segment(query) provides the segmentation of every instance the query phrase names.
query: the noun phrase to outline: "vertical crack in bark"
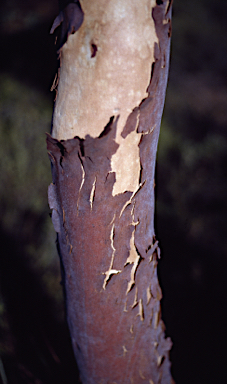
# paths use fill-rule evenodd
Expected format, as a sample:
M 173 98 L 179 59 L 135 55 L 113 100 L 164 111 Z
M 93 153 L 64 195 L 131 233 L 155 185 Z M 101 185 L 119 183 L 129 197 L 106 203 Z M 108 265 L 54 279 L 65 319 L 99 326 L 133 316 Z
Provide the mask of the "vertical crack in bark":
M 137 315 L 138 316 L 139 316 L 141 321 L 144 321 L 144 310 L 142 298 L 140 298 L 139 303 L 139 311 Z
M 125 356 L 128 351 L 126 347 L 125 346 L 125 345 L 122 346 L 123 350 L 123 358 Z
M 116 212 L 113 217 L 113 218 L 109 224 L 109 226 L 113 224 L 116 217 Z
M 154 329 L 157 329 L 160 319 L 160 307 L 159 310 L 155 312 L 154 319 Z
M 138 224 L 139 225 L 140 222 L 138 218 L 137 222 L 134 221 L 135 218 L 134 213 L 135 205 L 135 201 L 134 201 L 131 211 L 132 220 L 131 225 L 133 225 L 135 228 Z
M 152 295 L 151 291 L 151 287 L 150 284 L 147 288 L 146 292 L 147 296 L 147 306 L 149 304 L 151 300 L 153 295 Z
M 135 277 L 137 268 L 142 258 L 137 249 L 135 245 L 135 234 L 136 226 L 140 223 L 139 220 L 136 223 L 134 220 L 134 213 L 135 205 L 135 201 L 131 210 L 132 221 L 131 223 L 134 227 L 130 240 L 130 252 L 129 257 L 128 257 L 124 266 L 126 266 L 129 264 L 133 264 L 131 271 L 130 281 L 128 283 L 126 294 L 126 295 L 130 292 L 133 287 L 135 283 Z M 135 192 L 138 192 L 138 188 L 137 191 Z
M 159 243 L 157 239 L 154 244 L 148 247 L 146 251 L 148 257 L 150 257 L 149 261 L 150 263 L 153 259 L 154 252 L 157 251 L 158 258 L 160 258 L 160 250 L 158 246 L 158 242 Z
M 82 178 L 78 193 L 77 206 L 77 217 L 79 214 L 79 202 L 82 188 L 84 184 L 85 180 L 85 171 L 81 157 L 79 155 L 78 153 L 78 155 L 80 160 L 80 162 L 82 173 Z
M 106 276 L 105 277 L 103 284 L 103 290 L 107 289 L 106 288 L 106 286 L 112 276 L 112 275 L 117 274 L 123 271 L 120 270 L 112 269 L 113 268 L 113 264 L 116 250 L 114 246 L 114 242 L 115 228 L 115 224 L 113 223 L 112 225 L 110 237 L 111 243 L 111 247 L 113 251 L 112 253 L 110 266 L 108 270 L 102 274 Z
M 173 0 L 170 0 L 166 2 L 166 6 L 165 15 L 168 13 L 173 2 Z
M 129 200 L 127 200 L 125 204 L 123 206 L 120 213 L 119 217 L 120 219 L 124 211 L 127 207 L 128 206 L 131 204 L 133 199 L 136 195 L 142 188 L 146 182 L 146 180 L 144 180 L 144 182 L 139 184 L 138 188 L 133 192 Z
M 95 175 L 95 179 L 92 186 L 89 200 L 91 209 L 91 212 L 93 208 L 93 204 L 95 195 L 96 184 L 97 178 Z
M 127 295 L 131 290 L 135 283 L 135 277 L 136 271 L 140 261 L 141 257 L 138 253 L 138 252 L 135 246 L 135 240 L 134 236 L 135 234 L 135 230 L 134 228 L 130 241 L 130 252 L 129 257 L 128 257 L 124 266 L 126 266 L 129 264 L 133 264 L 131 271 L 131 278 L 129 282 L 128 283 L 126 294 Z
M 145 380 L 146 378 L 141 371 L 142 370 L 139 370 L 139 374 L 142 379 Z
M 132 309 L 138 305 L 138 289 L 136 286 L 134 301 L 131 307 Z
M 161 366 L 162 363 L 164 362 L 165 356 L 161 355 L 158 355 L 157 358 L 157 365 L 158 367 Z

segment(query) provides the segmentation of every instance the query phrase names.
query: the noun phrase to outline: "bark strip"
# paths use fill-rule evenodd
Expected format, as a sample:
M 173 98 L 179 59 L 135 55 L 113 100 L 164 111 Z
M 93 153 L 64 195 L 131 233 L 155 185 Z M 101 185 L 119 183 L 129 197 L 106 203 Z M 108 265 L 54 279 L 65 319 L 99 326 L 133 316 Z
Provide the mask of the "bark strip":
M 171 20 L 171 7 L 168 1 L 142 1 L 137 7 L 145 7 L 145 13 L 150 12 L 150 21 L 149 28 L 144 27 L 143 32 L 150 31 L 155 26 L 152 47 L 148 49 L 149 66 L 149 79 L 143 91 L 143 99 L 140 84 L 137 97 L 126 97 L 126 105 L 117 104 L 123 99 L 116 94 L 116 103 L 110 104 L 109 93 L 107 106 L 100 105 L 100 112 L 94 109 L 93 96 L 96 90 L 91 87 L 95 84 L 90 83 L 90 101 L 86 107 L 90 114 L 78 112 L 78 107 L 73 111 L 67 97 L 72 94 L 68 87 L 69 65 L 70 50 L 77 47 L 83 36 L 88 36 L 93 45 L 89 60 L 98 59 L 105 47 L 101 40 L 101 36 L 90 39 L 90 34 L 103 28 L 107 31 L 108 22 L 101 23 L 90 31 L 91 21 L 87 15 L 89 0 L 80 2 L 84 13 L 84 22 L 78 31 L 68 39 L 62 50 L 62 64 L 54 118 L 53 137 L 47 135 L 47 146 L 52 166 L 53 182 L 49 187 L 48 194 L 54 227 L 57 233 L 59 248 L 62 260 L 66 299 L 67 315 L 74 351 L 84 384 L 109 384 L 172 383 L 170 371 L 169 352 L 172 341 L 164 336 L 164 327 L 160 312 L 160 301 L 162 296 L 157 276 L 157 265 L 160 254 L 154 230 L 154 176 L 156 153 L 168 73 Z M 97 5 L 94 1 L 90 11 L 96 16 Z M 117 12 L 112 6 L 115 2 L 107 1 L 110 10 Z M 83 103 L 76 88 L 77 103 Z M 85 73 L 89 74 L 93 64 L 85 68 Z M 75 65 L 76 78 L 82 72 Z M 97 89 L 104 95 L 102 87 L 97 83 Z M 105 11 L 100 0 L 99 12 Z M 105 56 L 99 59 L 104 68 Z M 131 8 L 135 10 L 135 1 L 131 1 Z M 71 88 L 78 86 L 71 81 Z M 132 76 L 144 76 L 140 72 Z M 85 102 L 89 100 L 85 90 Z M 62 107 L 70 105 L 70 111 Z M 124 38 L 128 29 L 124 27 Z M 125 87 L 124 92 L 133 91 Z M 68 127 L 63 134 L 64 124 Z M 119 14 L 115 17 L 119 23 Z M 104 75 L 108 72 L 105 66 Z M 127 20 L 127 15 L 121 19 Z M 66 114 L 70 114 L 69 121 Z

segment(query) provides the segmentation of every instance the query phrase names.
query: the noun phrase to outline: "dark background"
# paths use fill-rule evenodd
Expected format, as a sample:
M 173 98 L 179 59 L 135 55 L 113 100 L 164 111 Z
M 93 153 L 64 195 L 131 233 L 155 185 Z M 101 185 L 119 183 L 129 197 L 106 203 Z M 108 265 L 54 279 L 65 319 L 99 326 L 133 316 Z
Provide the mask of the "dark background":
M 227 249 L 226 217 L 227 213 L 227 39 L 227 3 L 223 0 L 174 0 L 171 64 L 168 88 L 158 151 L 156 179 L 156 230 L 162 252 L 162 258 L 159 264 L 159 277 L 163 292 L 162 308 L 167 334 L 174 342 L 171 354 L 173 376 L 177 384 L 216 384 L 225 382 L 227 376 L 226 349 Z M 65 320 L 58 259 L 55 247 L 55 234 L 51 223 L 47 201 L 47 187 L 51 180 L 50 167 L 46 152 L 45 133 L 50 131 L 51 118 L 54 94 L 49 91 L 55 75 L 57 66 L 53 37 L 49 35 L 50 26 L 58 12 L 57 0 L 2 0 L 0 5 L 0 183 L 0 381 L 4 384 L 76 384 L 77 373 Z

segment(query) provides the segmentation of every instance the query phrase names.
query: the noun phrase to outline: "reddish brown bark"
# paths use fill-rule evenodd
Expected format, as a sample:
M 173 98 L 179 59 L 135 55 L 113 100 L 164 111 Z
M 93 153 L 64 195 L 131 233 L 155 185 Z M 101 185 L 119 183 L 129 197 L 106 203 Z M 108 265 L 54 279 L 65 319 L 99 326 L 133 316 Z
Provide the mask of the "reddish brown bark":
M 170 14 L 171 8 L 167 1 L 160 2 L 151 10 L 159 42 L 155 44 L 154 54 L 155 60 L 151 68 L 151 79 L 147 89 L 147 98 L 137 105 L 129 115 L 121 135 L 124 139 L 132 132 L 140 133 L 139 150 L 140 172 L 137 190 L 113 194 L 113 188 L 116 181 L 116 176 L 111 167 L 111 159 L 120 146 L 115 140 L 119 120 L 119 116 L 111 116 L 105 127 L 100 127 L 101 134 L 96 138 L 88 135 L 84 138 L 77 137 L 60 141 L 48 135 L 47 144 L 53 172 L 53 183 L 49 188 L 49 203 L 52 210 L 52 220 L 57 233 L 62 262 L 66 297 L 67 315 L 74 351 L 84 384 L 138 384 L 142 383 L 157 384 L 173 383 L 170 372 L 169 351 L 172 343 L 169 338 L 165 339 L 164 328 L 160 313 L 160 301 L 162 296 L 157 276 L 157 265 L 160 253 L 154 230 L 154 171 L 159 130 L 164 101 L 168 71 L 170 31 L 171 27 Z

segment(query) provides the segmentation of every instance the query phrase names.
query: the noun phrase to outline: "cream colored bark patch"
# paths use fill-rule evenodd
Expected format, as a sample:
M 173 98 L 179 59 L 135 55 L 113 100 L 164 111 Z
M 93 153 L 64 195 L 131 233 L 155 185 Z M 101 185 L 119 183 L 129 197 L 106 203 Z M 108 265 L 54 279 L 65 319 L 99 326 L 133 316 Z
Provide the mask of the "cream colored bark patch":
M 114 185 L 112 194 L 115 195 L 119 193 L 122 193 L 127 190 L 129 191 L 133 191 L 137 190 L 139 186 L 140 164 L 139 149 L 138 145 L 141 137 L 141 134 L 136 133 L 136 131 L 132 131 L 125 139 L 121 138 L 120 141 L 120 145 L 116 153 L 112 157 L 111 161 L 111 165 L 112 171 L 116 172 L 116 181 Z
M 88 0 L 80 0 L 84 13 L 84 22 L 77 32 L 69 37 L 61 52 L 61 64 L 57 98 L 54 112 L 52 136 L 58 139 L 70 139 L 76 136 L 83 138 L 88 134 L 93 137 L 98 137 L 112 116 L 119 116 L 116 137 L 116 141 L 120 146 L 111 160 L 111 166 L 116 175 L 116 180 L 113 190 L 113 195 L 129 191 L 134 191 L 139 187 L 140 162 L 138 145 L 141 135 L 133 131 L 124 139 L 120 136 L 128 117 L 132 111 L 147 95 L 146 89 L 150 81 L 152 63 L 154 59 L 154 43 L 158 41 L 152 16 L 152 7 L 156 4 L 154 0 L 141 0 L 138 7 L 138 0 L 99 0 L 95 2 Z
M 83 138 L 88 134 L 94 137 L 98 137 L 112 115 L 120 115 L 116 141 L 119 142 L 119 138 L 129 113 L 147 96 L 146 90 L 150 80 L 151 66 L 154 59 L 154 42 L 158 41 L 155 30 L 154 22 L 151 15 L 152 8 L 156 2 L 152 0 L 141 0 L 138 7 L 138 0 L 101 0 L 94 2 L 90 0 L 80 0 L 84 13 L 84 22 L 78 31 L 74 34 L 69 36 L 68 40 L 62 49 L 61 60 L 60 78 L 53 120 L 53 137 L 60 139 L 70 139 L 76 136 Z

